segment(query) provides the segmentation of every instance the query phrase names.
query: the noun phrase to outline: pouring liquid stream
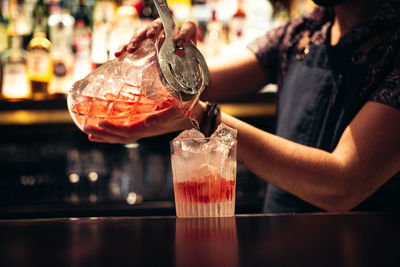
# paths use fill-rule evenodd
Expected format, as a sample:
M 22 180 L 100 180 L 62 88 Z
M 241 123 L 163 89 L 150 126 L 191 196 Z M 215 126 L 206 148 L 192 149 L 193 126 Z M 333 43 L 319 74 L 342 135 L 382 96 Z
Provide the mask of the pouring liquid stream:
M 195 129 L 200 131 L 200 128 L 198 120 L 196 118 L 190 110 L 191 109 L 187 109 L 176 107 L 178 106 L 173 105 L 177 110 L 188 118 Z M 184 106 L 181 104 L 183 103 L 182 98 L 179 93 L 179 102 L 180 106 Z

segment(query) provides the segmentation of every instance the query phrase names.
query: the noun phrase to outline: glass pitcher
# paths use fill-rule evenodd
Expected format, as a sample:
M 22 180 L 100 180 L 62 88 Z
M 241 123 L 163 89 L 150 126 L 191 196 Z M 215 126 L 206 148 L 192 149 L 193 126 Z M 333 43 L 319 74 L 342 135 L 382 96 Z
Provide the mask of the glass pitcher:
M 98 126 L 98 123 L 105 120 L 118 125 L 128 125 L 144 119 L 153 113 L 170 107 L 174 107 L 184 114 L 190 110 L 199 97 L 199 94 L 188 100 L 172 95 L 168 84 L 163 77 L 161 72 L 158 58 L 159 42 L 158 38 L 154 39 L 147 39 L 142 42 L 134 53 L 127 54 L 106 63 L 101 66 L 81 80 L 74 83 L 68 95 L 68 109 L 76 125 L 82 130 L 87 126 Z

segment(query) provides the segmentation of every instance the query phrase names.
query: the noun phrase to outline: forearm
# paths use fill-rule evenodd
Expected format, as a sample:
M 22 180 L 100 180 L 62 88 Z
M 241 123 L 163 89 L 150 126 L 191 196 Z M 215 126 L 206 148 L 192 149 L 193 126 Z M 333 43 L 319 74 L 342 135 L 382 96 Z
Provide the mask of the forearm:
M 287 191 L 312 204 L 327 210 L 333 210 L 348 209 L 347 207 L 351 201 L 352 190 L 348 190 L 347 174 L 341 161 L 334 154 L 317 149 L 301 145 L 260 130 L 248 124 L 226 114 L 222 114 L 221 119 L 224 123 L 234 128 L 238 129 L 238 160 L 244 164 L 249 170 L 253 172 L 261 178 Z M 344 204 L 339 202 L 343 200 L 347 201 Z
M 208 62 L 210 74 L 210 86 L 203 92 L 201 96 L 203 100 L 216 100 L 221 101 L 233 99 L 238 96 L 246 95 L 258 92 L 264 85 L 268 83 L 268 79 L 255 56 L 250 50 L 245 50 L 243 51 L 238 51 L 235 56 L 229 57 L 228 56 L 214 59 Z

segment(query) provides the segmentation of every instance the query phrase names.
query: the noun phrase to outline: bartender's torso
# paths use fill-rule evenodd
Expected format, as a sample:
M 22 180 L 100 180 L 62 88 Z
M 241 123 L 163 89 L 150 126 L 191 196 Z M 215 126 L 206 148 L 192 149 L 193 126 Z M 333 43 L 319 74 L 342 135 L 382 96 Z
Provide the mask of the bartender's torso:
M 293 46 L 288 52 L 288 68 L 279 93 L 277 119 L 277 135 L 301 144 L 325 150 L 331 152 L 336 146 L 344 130 L 369 98 L 360 93 L 369 71 L 368 67 L 377 56 L 378 51 L 373 51 L 364 60 L 356 60 L 355 56 L 360 44 L 350 44 L 333 47 L 326 43 L 316 45 L 310 42 L 306 54 L 297 46 Z M 291 194 L 272 185 L 268 185 L 264 210 L 266 212 L 314 212 L 321 210 L 305 202 Z M 371 211 L 400 209 L 400 177 L 399 173 L 354 210 L 367 210 Z
M 376 101 L 400 109 L 400 83 L 399 79 L 400 43 L 400 0 L 382 1 L 382 6 L 371 20 L 354 28 L 333 47 L 329 45 L 329 31 L 332 24 L 332 9 L 315 9 L 310 16 L 298 19 L 282 27 L 272 31 L 250 43 L 248 47 L 254 52 L 265 70 L 278 85 L 277 124 L 276 134 L 292 141 L 331 152 L 336 146 L 344 130 L 367 101 Z M 400 210 L 400 171 L 354 210 L 380 211 L 389 210 Z M 264 208 L 264 212 L 315 212 L 321 209 L 303 201 L 291 194 L 269 184 L 267 190 Z M 304 35 L 309 32 L 309 41 L 305 42 L 308 46 L 304 49 Z M 358 53 L 362 47 L 363 54 Z

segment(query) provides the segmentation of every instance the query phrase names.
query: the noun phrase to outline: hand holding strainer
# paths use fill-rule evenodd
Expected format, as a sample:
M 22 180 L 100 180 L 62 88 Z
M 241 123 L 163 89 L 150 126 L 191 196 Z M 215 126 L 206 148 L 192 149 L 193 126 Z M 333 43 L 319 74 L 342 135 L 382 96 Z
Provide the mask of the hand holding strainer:
M 173 33 L 175 26 L 172 16 L 165 0 L 153 0 L 162 22 L 165 33 L 165 39 L 159 51 L 158 56 L 160 68 L 163 75 L 171 90 L 170 93 L 175 96 L 175 97 L 184 101 L 189 100 L 200 94 L 209 83 L 209 73 L 207 65 L 204 58 L 198 49 L 190 42 L 184 49 L 184 54 L 183 56 L 176 54 L 176 45 L 173 39 Z

